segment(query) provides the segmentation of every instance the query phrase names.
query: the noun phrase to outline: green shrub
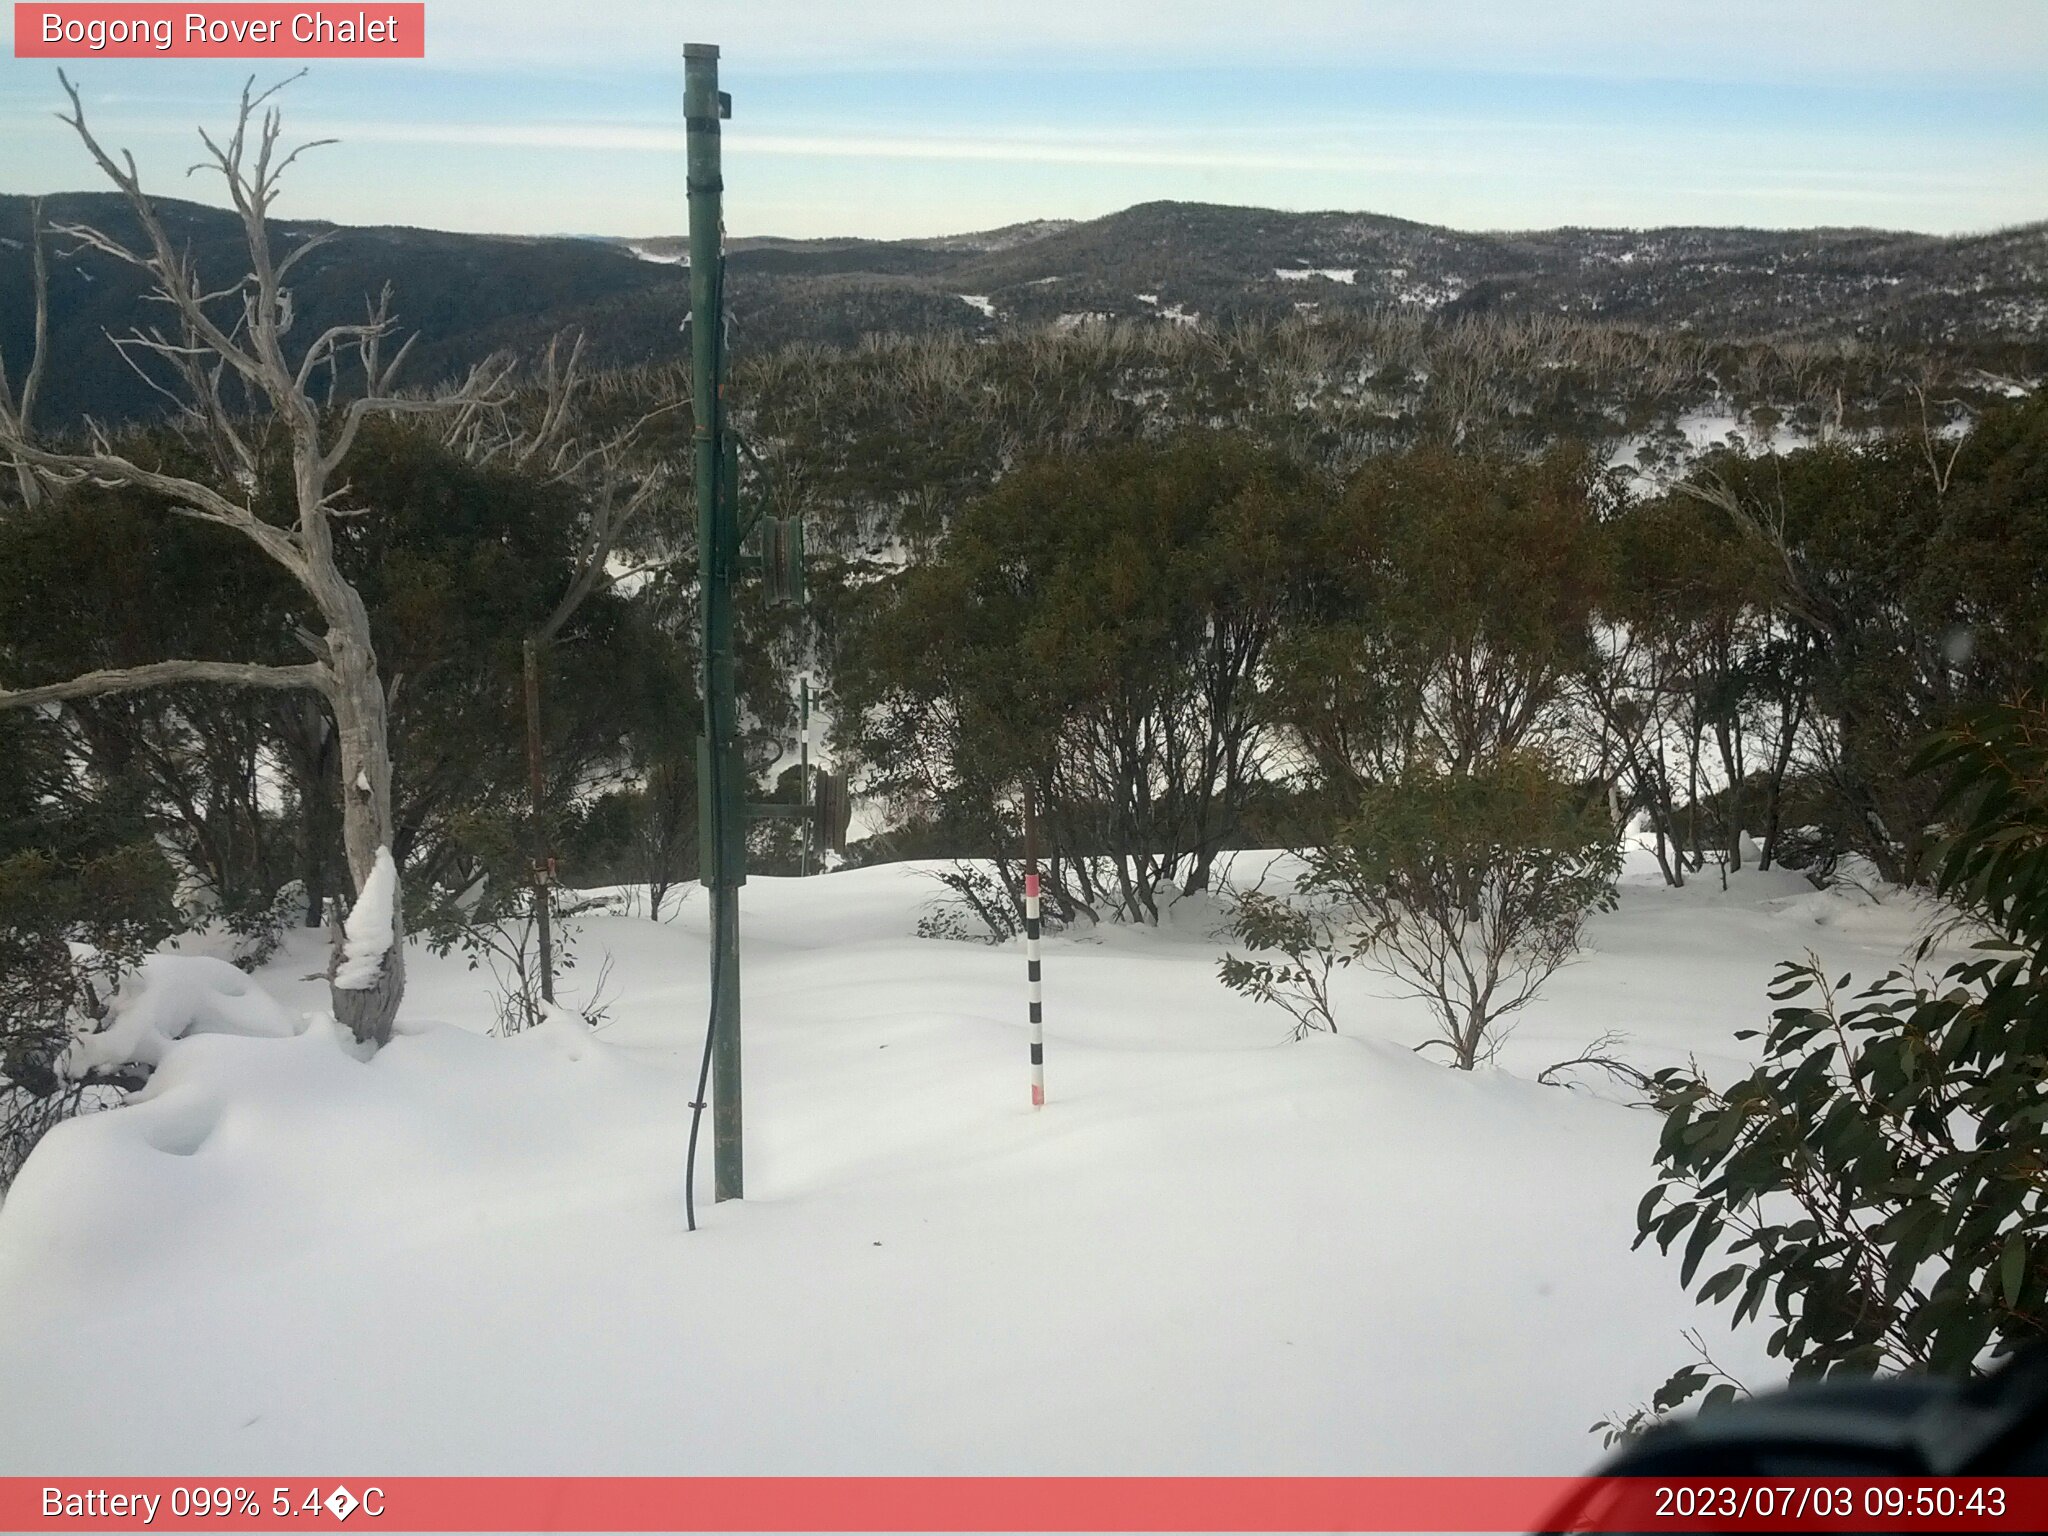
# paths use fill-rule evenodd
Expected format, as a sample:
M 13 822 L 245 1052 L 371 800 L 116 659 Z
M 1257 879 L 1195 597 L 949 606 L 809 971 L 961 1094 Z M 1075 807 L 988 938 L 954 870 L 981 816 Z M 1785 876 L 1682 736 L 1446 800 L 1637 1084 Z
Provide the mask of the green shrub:
M 1982 711 L 1942 737 L 1915 763 L 1920 772 L 1950 771 L 1941 803 L 1950 833 L 1938 859 L 1936 885 L 1988 931 L 1969 956 L 1933 979 L 1916 969 L 1927 953 L 1850 998 L 1851 977 L 1828 978 L 1813 959 L 1783 966 L 1771 990 L 1778 1003 L 1758 1068 L 1735 1086 L 1717 1090 L 1694 1071 L 1666 1070 L 1653 1079 L 1666 1120 L 1657 1156 L 1661 1178 L 1641 1202 L 1639 1238 L 1668 1251 L 1683 1241 L 1681 1280 L 1690 1287 L 1712 1253 L 1729 1260 L 1697 1285 L 1699 1300 L 1731 1305 L 1734 1325 L 1770 1310 L 1778 1322 L 1767 1346 L 1798 1377 L 1920 1368 L 1967 1375 L 2048 1328 L 2048 973 L 2048 712 L 2033 704 Z M 1658 1404 L 1672 1408 L 1707 1385 L 1703 1374 L 1688 1369 L 1669 1382 Z

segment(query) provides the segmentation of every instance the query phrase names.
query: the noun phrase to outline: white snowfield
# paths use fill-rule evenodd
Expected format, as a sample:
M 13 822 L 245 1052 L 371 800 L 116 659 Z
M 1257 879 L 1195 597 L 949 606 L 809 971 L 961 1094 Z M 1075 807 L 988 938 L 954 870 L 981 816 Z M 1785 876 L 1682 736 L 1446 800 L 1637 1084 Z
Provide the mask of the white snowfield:
M 324 1016 L 319 935 L 300 933 L 257 979 L 282 1009 L 233 995 L 245 977 L 200 960 L 153 962 L 141 993 L 190 1016 L 154 1012 L 138 1036 L 171 1038 L 152 1084 L 128 1106 L 63 1125 L 35 1152 L 0 1211 L 0 1472 L 9 1475 L 327 1473 L 1507 1474 L 1572 1472 L 1598 1460 L 1592 1420 L 1641 1400 L 1689 1355 L 1679 1331 L 1699 1325 L 1720 1363 L 1760 1385 L 1771 1380 L 1757 1329 L 1735 1336 L 1678 1291 L 1675 1260 L 1629 1248 L 1658 1122 L 1614 1090 L 1539 1087 L 1534 1073 L 1615 1028 L 1643 1067 L 1698 1057 L 1718 1077 L 1738 1072 L 1777 960 L 1815 948 L 1832 968 L 1874 978 L 1920 933 L 1926 913 L 1774 873 L 1667 892 L 1636 867 L 1584 959 L 1556 977 L 1491 1069 L 1462 1075 L 1408 1049 L 1429 1032 L 1416 1004 L 1377 997 L 1372 976 L 1341 977 L 1342 1036 L 1289 1041 L 1284 1020 L 1215 982 L 1217 905 L 1184 901 L 1159 930 L 1106 929 L 1045 943 L 1048 1109 L 1029 1109 L 1024 966 L 1017 950 L 914 938 L 916 913 L 938 888 L 913 865 L 796 880 L 753 879 L 743 891 L 748 1200 L 713 1206 L 707 1116 L 697 1233 L 685 1233 L 680 1172 L 707 1000 L 702 895 L 669 925 L 616 916 L 587 923 L 569 996 L 612 954 L 615 1020 L 596 1034 L 568 1013 L 511 1040 L 481 1035 L 492 1009 L 477 974 L 416 949 L 399 1038 L 364 1062 Z

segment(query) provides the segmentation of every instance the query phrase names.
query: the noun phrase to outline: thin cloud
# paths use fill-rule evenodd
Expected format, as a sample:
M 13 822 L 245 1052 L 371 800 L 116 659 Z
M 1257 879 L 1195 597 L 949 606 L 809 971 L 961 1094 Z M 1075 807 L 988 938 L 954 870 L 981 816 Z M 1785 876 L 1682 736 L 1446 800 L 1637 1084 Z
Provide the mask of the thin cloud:
M 1241 151 L 1195 147 L 1168 147 L 1155 142 L 1043 135 L 999 136 L 960 134 L 872 136 L 727 132 L 727 156 L 993 162 L 1261 171 L 1266 170 L 1324 172 L 1358 170 L 1423 171 L 1445 167 L 1445 157 L 1437 153 L 1400 156 L 1381 153 L 1304 153 L 1281 148 Z M 686 145 L 683 130 L 636 124 L 576 123 L 538 124 L 473 124 L 329 122 L 307 126 L 308 135 L 351 142 L 439 144 L 511 148 L 680 154 Z

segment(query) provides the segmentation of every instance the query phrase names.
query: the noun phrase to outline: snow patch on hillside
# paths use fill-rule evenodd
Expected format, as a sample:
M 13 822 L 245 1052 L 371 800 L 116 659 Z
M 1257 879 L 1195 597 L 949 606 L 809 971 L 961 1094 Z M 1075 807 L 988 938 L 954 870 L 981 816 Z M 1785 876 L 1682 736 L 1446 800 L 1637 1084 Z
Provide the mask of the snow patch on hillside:
M 1395 296 L 1400 302 L 1417 305 L 1427 309 L 1439 308 L 1462 297 L 1466 290 L 1466 285 L 1458 279 L 1435 280 L 1408 284 L 1396 290 Z

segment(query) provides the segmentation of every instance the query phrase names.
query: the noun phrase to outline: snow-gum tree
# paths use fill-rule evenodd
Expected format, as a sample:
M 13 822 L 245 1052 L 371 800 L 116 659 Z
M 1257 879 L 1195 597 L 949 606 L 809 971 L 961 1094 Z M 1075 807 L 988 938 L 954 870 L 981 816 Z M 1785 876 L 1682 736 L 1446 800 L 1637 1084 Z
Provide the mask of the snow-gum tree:
M 505 367 L 494 361 L 472 372 L 462 387 L 431 398 L 395 392 L 410 341 L 385 354 L 394 326 L 387 291 L 359 323 L 330 326 L 300 348 L 292 347 L 292 270 L 333 236 L 328 230 L 297 240 L 279 254 L 269 224 L 281 177 L 307 145 L 282 150 L 275 91 L 244 88 L 232 133 L 223 142 L 202 130 L 203 167 L 219 174 L 242 225 L 250 269 L 214 288 L 170 236 L 128 153 L 113 159 L 90 130 L 76 87 L 60 75 L 71 108 L 63 117 L 121 195 L 138 233 L 129 239 L 91 225 L 64 225 L 58 233 L 142 272 L 167 319 L 115 342 L 137 367 L 167 376 L 188 428 L 205 443 L 221 472 L 208 478 L 163 470 L 118 452 L 100 435 L 86 449 L 32 443 L 19 410 L 0 418 L 0 452 L 47 485 L 85 479 L 154 492 L 180 514 L 234 529 L 286 572 L 307 596 L 322 628 L 300 633 L 312 660 L 292 666 L 216 659 L 172 659 L 33 685 L 0 686 L 0 709 L 15 709 L 170 684 L 209 683 L 317 692 L 335 721 L 341 785 L 343 844 L 358 903 L 336 938 L 330 976 L 333 1012 L 360 1042 L 386 1042 L 403 990 L 404 916 L 394 867 L 389 686 L 379 667 L 364 601 L 336 562 L 334 520 L 374 510 L 354 504 L 340 470 L 364 422 L 374 416 L 470 409 L 495 391 Z M 288 507 L 274 512 L 262 490 L 275 471 L 289 484 Z

